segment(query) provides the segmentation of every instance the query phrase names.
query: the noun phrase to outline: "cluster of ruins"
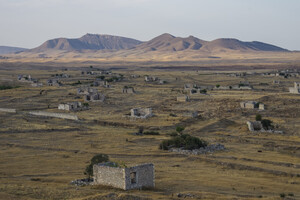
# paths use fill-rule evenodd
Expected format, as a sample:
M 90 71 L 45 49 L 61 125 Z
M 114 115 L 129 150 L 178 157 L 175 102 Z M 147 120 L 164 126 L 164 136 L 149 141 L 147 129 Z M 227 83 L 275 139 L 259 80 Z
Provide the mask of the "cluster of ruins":
M 241 108 L 254 109 L 265 110 L 265 105 L 262 103 L 257 102 L 253 101 L 244 101 L 246 102 L 241 102 L 240 104 Z
M 60 110 L 75 111 L 79 111 L 88 109 L 88 105 L 87 104 L 83 104 L 80 102 L 70 102 L 66 103 L 62 103 L 58 105 L 58 109 Z

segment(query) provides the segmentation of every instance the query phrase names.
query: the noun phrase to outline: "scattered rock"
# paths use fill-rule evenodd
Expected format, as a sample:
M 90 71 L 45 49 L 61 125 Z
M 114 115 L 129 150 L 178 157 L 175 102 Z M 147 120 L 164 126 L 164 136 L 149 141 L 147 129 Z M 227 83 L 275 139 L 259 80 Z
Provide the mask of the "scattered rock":
M 91 185 L 93 182 L 93 178 L 88 178 L 84 179 L 80 179 L 74 180 L 69 183 L 72 185 L 80 186 L 84 186 Z
M 173 152 L 174 152 L 182 154 L 195 155 L 210 153 L 212 153 L 216 151 L 218 151 L 225 150 L 225 146 L 221 144 L 217 143 L 218 144 L 213 144 L 209 145 L 204 148 L 202 147 L 198 149 L 190 150 L 186 150 L 182 148 L 173 148 L 168 151 Z

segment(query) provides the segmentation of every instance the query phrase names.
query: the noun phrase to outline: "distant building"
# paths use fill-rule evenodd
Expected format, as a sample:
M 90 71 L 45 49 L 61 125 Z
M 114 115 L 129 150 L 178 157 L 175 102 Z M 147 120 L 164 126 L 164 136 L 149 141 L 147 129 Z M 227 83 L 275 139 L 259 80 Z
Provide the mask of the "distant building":
M 94 185 L 101 185 L 110 186 L 121 189 L 126 190 L 134 189 L 151 188 L 155 187 L 154 179 L 155 179 L 154 164 L 143 164 L 131 167 L 127 167 L 123 168 L 119 167 L 114 167 L 115 163 L 108 162 L 104 163 L 97 164 L 93 166 Z
M 259 103 L 254 101 L 244 101 L 246 102 L 241 102 L 240 104 L 241 108 L 252 109 L 266 110 L 265 109 L 265 105 L 263 103 Z
M 133 87 L 129 87 L 125 86 L 122 90 L 122 93 L 126 93 L 131 94 L 135 93 L 135 91 Z
M 58 79 L 48 79 L 47 81 L 47 85 L 50 86 L 61 86 L 62 85 L 59 81 Z
M 81 102 L 67 102 L 69 103 L 65 103 L 59 104 L 58 109 L 62 110 L 73 111 L 77 111 L 87 109 L 88 107 L 83 105 Z
M 178 96 L 177 99 L 178 102 L 186 102 L 190 100 L 189 96 L 185 95 L 181 96 Z
M 300 94 L 300 82 L 294 82 L 294 87 L 290 87 L 289 90 L 290 93 L 295 94 Z
M 152 109 L 150 108 L 135 108 L 131 109 L 131 117 L 137 118 L 141 118 L 144 119 L 150 117 L 154 116 L 153 115 L 152 112 Z

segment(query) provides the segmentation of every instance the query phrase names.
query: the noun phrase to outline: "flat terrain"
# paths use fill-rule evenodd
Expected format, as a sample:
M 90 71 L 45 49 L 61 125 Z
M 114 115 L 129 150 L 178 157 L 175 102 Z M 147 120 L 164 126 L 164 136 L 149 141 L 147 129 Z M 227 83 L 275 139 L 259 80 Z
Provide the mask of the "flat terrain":
M 83 101 L 83 97 L 77 95 L 77 88 L 91 83 L 97 77 L 92 75 L 81 75 L 80 68 L 72 68 L 72 64 L 48 65 L 30 64 L 3 65 L 0 69 L 0 85 L 6 84 L 19 87 L 0 91 L 0 108 L 17 108 L 17 113 L 0 112 L 0 199 L 84 199 L 88 200 L 107 199 L 180 199 L 177 194 L 187 195 L 186 199 L 282 199 L 282 195 L 289 199 L 300 199 L 300 95 L 288 94 L 288 87 L 292 87 L 294 82 L 299 81 L 299 77 L 286 78 L 263 76 L 259 74 L 281 66 L 269 64 L 265 69 L 255 70 L 258 74 L 250 73 L 244 77 L 234 77 L 228 75 L 242 70 L 234 67 L 222 72 L 219 68 L 211 70 L 190 67 L 183 70 L 166 66 L 162 69 L 157 65 L 150 67 L 125 67 L 121 68 L 108 66 L 113 72 L 125 76 L 122 81 L 110 83 L 112 88 L 94 87 L 106 95 L 106 100 L 101 103 L 89 103 L 90 110 L 75 112 L 57 110 L 58 103 L 74 101 Z M 81 187 L 70 185 L 70 181 L 86 177 L 83 173 L 91 158 L 98 153 L 107 153 L 112 161 L 121 161 L 127 164 L 155 163 L 155 189 L 126 191 L 100 186 L 89 186 Z M 162 140 L 170 138 L 169 134 L 179 125 L 185 127 L 184 132 L 207 141 L 211 144 L 220 143 L 225 146 L 226 150 L 203 155 L 185 155 L 161 150 L 157 147 Z M 199 85 L 225 86 L 236 85 L 245 80 L 251 84 L 254 89 L 245 91 L 235 90 L 208 90 L 206 95 L 191 95 L 191 102 L 177 102 L 175 98 L 183 93 L 183 85 L 187 83 L 195 83 Z M 245 122 L 249 120 L 254 121 L 258 112 L 264 118 L 272 120 L 278 129 L 284 131 L 284 134 L 266 133 L 250 133 Z M 79 117 L 79 121 L 31 116 L 25 113 L 32 110 L 75 114 Z M 134 107 L 152 107 L 154 116 L 145 120 L 132 120 L 127 116 Z M 18 74 L 28 74 L 44 83 L 44 87 L 33 87 L 29 84 L 16 81 Z M 251 100 L 266 104 L 266 110 L 262 111 L 244 109 L 240 108 L 240 101 Z M 72 78 L 60 79 L 64 86 L 58 87 L 45 86 L 47 81 L 54 74 L 68 73 Z M 137 136 L 133 134 L 140 128 L 158 131 L 160 135 Z M 166 81 L 164 84 L 144 82 L 144 75 L 151 75 Z M 122 94 L 123 86 L 132 86 L 136 90 L 136 94 Z M 198 111 L 200 117 L 194 118 L 186 117 L 181 114 L 191 111 Z M 281 84 L 273 84 L 273 80 L 280 80 Z M 253 65 L 248 68 L 253 69 L 262 67 Z M 83 84 L 71 86 L 79 80 Z M 131 78 L 133 74 L 141 76 L 137 78 Z M 79 64 L 83 67 L 88 67 L 88 64 Z

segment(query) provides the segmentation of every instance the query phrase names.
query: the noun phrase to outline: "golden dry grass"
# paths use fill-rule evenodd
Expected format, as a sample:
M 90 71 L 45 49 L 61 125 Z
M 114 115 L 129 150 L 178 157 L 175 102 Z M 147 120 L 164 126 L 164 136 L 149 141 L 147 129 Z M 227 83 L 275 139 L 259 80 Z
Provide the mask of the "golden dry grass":
M 278 86 L 272 84 L 274 78 L 255 75 L 246 78 L 254 87 L 255 91 L 208 91 L 209 95 L 192 96 L 192 102 L 181 103 L 175 102 L 176 98 L 181 92 L 184 83 L 197 83 L 201 85 L 227 85 L 239 83 L 243 78 L 230 77 L 223 73 L 186 71 L 114 71 L 124 74 L 126 78 L 123 82 L 112 83 L 112 88 L 105 89 L 100 87 L 97 88 L 108 96 L 104 103 L 90 103 L 90 110 L 75 113 L 82 120 L 76 121 L 29 116 L 21 112 L 14 114 L 0 112 L 0 199 L 141 199 L 145 198 L 158 199 L 178 199 L 176 193 L 191 194 L 197 199 L 281 199 L 279 194 L 284 193 L 292 199 L 300 199 L 300 137 L 299 126 L 300 112 L 299 108 L 300 96 L 288 94 L 286 89 L 299 78 L 282 79 L 282 85 Z M 155 189 L 126 191 L 98 186 L 77 187 L 68 184 L 73 180 L 84 177 L 83 172 L 91 157 L 98 153 L 107 153 L 113 161 L 123 161 L 128 164 L 151 162 L 155 164 L 156 185 Z M 38 110 L 53 112 L 65 112 L 56 110 L 58 102 L 76 101 L 76 86 L 50 87 L 34 88 L 25 84 L 15 82 L 17 74 L 31 74 L 44 82 L 53 74 L 63 72 L 59 70 L 25 70 L 9 71 L 1 70 L 0 76 L 1 84 L 11 78 L 10 83 L 23 86 L 15 89 L 0 91 L 0 107 L 15 108 L 21 111 Z M 182 155 L 159 150 L 158 146 L 161 141 L 168 138 L 178 124 L 186 127 L 184 132 L 201 138 L 211 143 L 220 143 L 225 145 L 227 151 L 217 152 L 211 154 L 194 156 Z M 239 103 L 244 100 L 256 100 L 267 104 L 267 110 L 260 112 L 263 117 L 273 120 L 286 134 L 252 133 L 248 132 L 245 121 L 254 119 L 258 111 L 239 109 Z M 124 116 L 132 107 L 152 107 L 155 116 L 146 120 L 131 120 Z M 137 131 L 139 126 L 143 126 L 147 130 L 159 130 L 160 136 L 136 136 L 132 134 Z M 88 82 L 95 78 L 81 76 L 79 71 L 66 71 L 73 76 L 70 80 L 61 80 L 65 83 L 71 83 L 79 79 Z M 145 74 L 157 76 L 169 83 L 161 85 L 144 82 L 143 78 Z M 183 111 L 196 110 L 202 115 L 200 119 L 189 119 L 180 115 Z M 125 85 L 133 86 L 137 92 L 136 94 L 122 94 L 121 90 Z M 142 77 L 134 79 L 128 78 L 130 74 L 138 74 Z M 171 117 L 170 113 L 177 114 L 177 117 Z M 262 85 L 258 83 L 268 83 L 268 85 Z M 46 91 L 40 95 L 41 89 Z

